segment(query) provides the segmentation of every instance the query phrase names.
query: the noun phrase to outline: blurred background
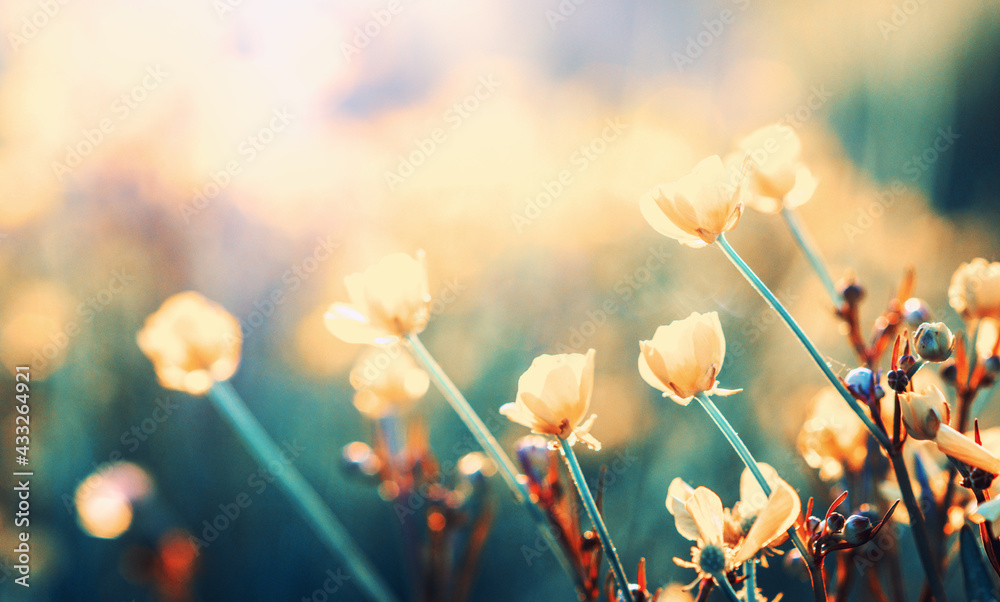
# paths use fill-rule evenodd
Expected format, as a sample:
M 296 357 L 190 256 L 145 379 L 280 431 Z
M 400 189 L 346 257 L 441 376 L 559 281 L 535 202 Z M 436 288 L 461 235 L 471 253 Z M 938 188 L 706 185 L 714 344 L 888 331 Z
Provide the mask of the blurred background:
M 739 137 L 776 120 L 795 128 L 820 187 L 800 212 L 836 277 L 853 268 L 868 291 L 867 324 L 879 314 L 909 264 L 917 268 L 917 289 L 938 320 L 961 326 L 947 302 L 947 281 L 960 263 L 978 256 L 997 261 L 1000 207 L 1000 15 L 993 3 L 902 1 L 641 3 L 574 0 L 472 4 L 450 0 L 281 3 L 274 0 L 121 1 L 11 0 L 0 4 L 0 392 L 13 399 L 15 365 L 31 365 L 31 595 L 14 584 L 15 492 L 0 488 L 0 598 L 46 600 L 150 600 L 163 598 L 151 581 L 148 557 L 160 545 L 160 571 L 182 566 L 194 600 L 311 600 L 337 565 L 277 488 L 247 485 L 258 467 L 206 401 L 162 389 L 134 339 L 146 316 L 177 291 L 195 289 L 227 308 L 244 326 L 243 362 L 232 383 L 275 440 L 305 448 L 294 462 L 335 511 L 397 593 L 407 595 L 399 521 L 383 491 L 344 472 L 341 449 L 371 432 L 371 423 L 353 406 L 348 374 L 361 349 L 337 341 L 322 325 L 327 305 L 347 298 L 342 279 L 392 252 L 426 249 L 434 304 L 424 341 L 509 451 L 526 432 L 497 413 L 515 395 L 518 377 L 539 353 L 597 349 L 594 432 L 605 450 L 579 452 L 588 475 L 617 460 L 604 499 L 607 524 L 630 571 L 645 556 L 650 584 L 689 583 L 695 576 L 671 560 L 690 553 L 663 504 L 673 477 L 716 490 L 728 506 L 736 501 L 739 462 L 703 414 L 659 398 L 636 373 L 637 344 L 659 326 L 697 311 L 719 311 L 730 346 L 721 385 L 746 391 L 718 402 L 760 460 L 772 463 L 793 486 L 825 508 L 831 496 L 796 451 L 795 439 L 823 379 L 788 332 L 716 249 L 690 250 L 656 234 L 638 213 L 638 196 L 656 184 L 675 180 L 706 155 L 730 153 Z M 841 374 L 855 361 L 825 294 L 779 217 L 749 211 L 729 239 L 797 317 Z M 472 587 L 471 600 L 570 600 L 571 592 L 552 555 L 525 556 L 538 537 L 529 519 L 494 478 L 498 510 Z M 88 523 L 73 504 L 78 485 L 108 461 L 131 461 L 143 470 L 121 477 L 153 501 L 135 508 L 103 508 Z M 439 460 L 453 462 L 472 449 L 460 421 L 433 389 L 418 407 Z M 161 536 L 181 530 L 197 534 L 244 491 L 253 501 L 196 559 Z M 801 576 L 777 563 L 760 578 L 763 591 L 797 601 L 808 589 Z M 0 409 L 0 462 L 14 468 L 12 405 Z M 349 580 L 330 599 L 361 599 Z M 983 424 L 996 425 L 1000 413 L 987 404 Z

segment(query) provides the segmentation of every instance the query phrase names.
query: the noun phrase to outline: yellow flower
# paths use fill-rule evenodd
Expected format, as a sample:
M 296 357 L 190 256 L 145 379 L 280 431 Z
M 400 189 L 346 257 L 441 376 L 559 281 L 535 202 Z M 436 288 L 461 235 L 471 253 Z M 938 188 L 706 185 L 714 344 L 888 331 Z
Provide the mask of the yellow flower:
M 429 375 L 419 368 L 409 354 L 398 345 L 391 345 L 382 347 L 369 347 L 361 354 L 350 374 L 350 382 L 357 391 L 354 398 L 354 404 L 358 410 L 371 419 L 376 419 L 392 414 L 403 412 L 424 395 L 429 387 Z
M 167 299 L 159 309 L 148 317 L 143 328 L 137 335 L 138 345 L 154 366 L 159 382 L 165 387 L 197 395 L 205 394 L 214 382 L 227 380 L 236 372 L 240 359 L 242 337 L 239 322 L 222 307 L 197 293 L 189 291 L 177 294 Z
M 640 209 L 647 222 L 661 234 L 673 238 L 690 247 L 700 247 L 714 243 L 718 236 L 734 228 L 742 215 L 743 205 L 740 183 L 735 186 L 731 183 L 732 177 L 718 156 L 711 156 L 697 164 L 691 173 L 681 177 L 677 182 L 657 187 L 640 198 Z
M 646 382 L 681 405 L 687 405 L 697 393 L 728 395 L 738 392 L 718 388 L 716 378 L 722 366 L 725 354 L 725 339 L 717 313 L 711 312 L 706 314 L 692 313 L 689 317 L 657 328 L 652 339 L 640 342 L 640 354 L 638 360 L 639 373 Z
M 923 387 L 918 392 L 907 392 L 899 394 L 901 417 L 908 434 L 916 439 L 926 440 L 935 438 L 942 423 L 947 424 L 950 419 L 950 407 L 946 400 L 942 391 L 934 385 Z
M 808 465 L 814 469 L 818 469 L 820 478 L 826 481 L 836 481 L 842 477 L 846 469 L 852 471 L 860 471 L 867 455 L 866 444 L 868 433 L 863 424 L 851 411 L 833 387 L 825 387 L 814 397 L 812 409 L 799 434 L 798 447 Z M 883 401 L 882 406 L 890 405 Z
M 337 337 L 346 342 L 356 344 L 387 344 L 395 342 L 409 334 L 418 334 L 425 328 L 430 316 L 430 298 L 425 255 L 420 250 L 415 258 L 403 253 L 391 254 L 363 272 L 349 275 L 344 280 L 351 303 L 333 303 L 325 315 L 325 326 Z
M 747 154 L 753 163 L 749 173 L 750 187 L 747 203 L 756 210 L 768 213 L 778 212 L 784 207 L 793 208 L 806 202 L 811 198 L 817 186 L 817 182 L 811 171 L 801 163 L 801 143 L 795 131 L 789 125 L 773 124 L 759 129 L 747 136 L 739 144 L 741 151 L 730 156 L 726 161 L 732 165 L 738 165 Z
M 988 263 L 984 258 L 976 258 L 971 262 L 962 264 L 954 274 L 951 281 L 948 293 L 951 306 L 966 319 L 973 319 L 987 317 L 1000 318 L 1000 262 Z
M 591 416 L 581 424 L 589 410 L 593 386 L 595 350 L 591 349 L 585 354 L 542 355 L 536 358 L 528 370 L 519 378 L 516 402 L 504 404 L 499 412 L 515 422 L 531 428 L 534 433 L 555 435 L 567 440 L 571 446 L 578 438 L 598 451 L 602 445 L 588 432 L 597 415 Z

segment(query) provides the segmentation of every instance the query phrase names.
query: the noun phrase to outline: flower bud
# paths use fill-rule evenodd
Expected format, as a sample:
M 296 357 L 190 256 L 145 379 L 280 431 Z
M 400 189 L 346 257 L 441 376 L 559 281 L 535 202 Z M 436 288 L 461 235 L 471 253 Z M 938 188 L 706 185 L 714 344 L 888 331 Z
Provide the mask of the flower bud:
M 950 407 L 940 389 L 932 385 L 923 388 L 919 391 L 899 394 L 901 417 L 908 434 L 916 439 L 926 440 L 935 438 L 942 423 L 948 424 L 950 417 Z
M 866 542 L 871 534 L 873 527 L 871 520 L 867 516 L 861 515 L 852 515 L 847 519 L 843 529 L 842 536 L 847 543 L 857 546 Z
M 857 395 L 866 401 L 870 400 L 874 396 L 877 400 L 884 396 L 884 392 L 878 384 L 878 379 L 874 379 L 872 371 L 868 368 L 860 367 L 850 371 L 845 378 L 848 388 Z M 871 387 L 875 383 L 873 392 Z
M 901 393 L 906 391 L 906 388 L 909 382 L 909 378 L 904 370 L 892 370 L 887 375 L 887 382 L 891 389 Z
M 951 356 L 954 339 L 951 331 L 944 323 L 922 323 L 915 333 L 915 344 L 917 353 L 924 359 L 933 362 L 941 362 L 946 360 Z
M 826 521 L 826 527 L 829 533 L 838 533 L 845 527 L 845 517 L 841 514 L 837 512 L 832 512 Z
M 861 285 L 855 282 L 852 282 L 841 289 L 841 294 L 845 301 L 851 304 L 857 304 L 864 296 L 865 292 Z

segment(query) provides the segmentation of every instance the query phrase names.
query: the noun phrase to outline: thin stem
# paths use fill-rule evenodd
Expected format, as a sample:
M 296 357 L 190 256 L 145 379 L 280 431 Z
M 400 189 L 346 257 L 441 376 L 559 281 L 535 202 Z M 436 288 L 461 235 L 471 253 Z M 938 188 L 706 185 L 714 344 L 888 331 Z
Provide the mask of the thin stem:
M 725 573 L 719 573 L 714 576 L 716 581 L 719 583 L 720 588 L 732 602 L 741 602 L 731 584 L 726 577 Z
M 273 473 L 280 485 L 296 504 L 301 515 L 306 519 L 329 550 L 344 561 L 350 573 L 356 577 L 360 588 L 364 590 L 371 599 L 386 602 L 396 602 L 396 598 L 352 539 L 348 532 L 295 467 L 289 464 L 282 452 L 251 413 L 228 381 L 216 382 L 208 392 L 208 397 L 216 408 L 237 432 L 247 448 L 262 466 L 278 465 L 285 467 Z
M 796 336 L 829 381 L 846 401 L 854 412 L 858 416 L 884 449 L 888 450 L 891 444 L 887 436 L 874 423 L 858 402 L 847 389 L 830 367 L 808 337 L 794 319 L 775 296 L 729 244 L 724 235 L 720 235 L 717 241 L 723 252 L 751 285 L 781 317 Z
M 633 598 L 625 572 L 615 547 L 590 491 L 571 445 L 564 438 L 559 438 L 560 449 L 567 465 L 571 477 L 600 540 L 602 547 L 614 574 L 620 593 L 627 602 L 633 602 Z
M 901 495 L 909 516 L 911 530 L 916 544 L 918 555 L 928 583 L 935 599 L 939 602 L 947 602 L 947 597 L 942 583 L 936 569 L 927 535 L 925 520 L 912 488 L 905 462 L 900 450 L 893 450 L 889 455 L 900 490 Z
M 781 213 L 796 242 L 818 276 L 835 306 L 840 306 L 842 299 L 826 267 L 821 255 L 796 214 L 793 210 L 783 207 Z
M 756 589 L 756 561 L 752 560 L 752 559 L 744 563 L 744 573 L 746 577 L 746 582 L 744 586 L 744 589 L 746 593 L 746 602 L 757 602 Z
M 827 598 L 826 586 L 823 565 L 823 559 L 813 563 L 809 567 L 810 578 L 812 585 L 814 600 L 816 602 L 826 602 Z
M 441 392 L 474 437 L 480 446 L 492 459 L 518 502 L 523 504 L 528 497 L 526 489 L 519 479 L 519 472 L 511 460 L 462 394 L 434 359 L 416 335 L 412 334 L 405 337 L 415 358 L 427 371 L 432 381 Z
M 767 497 L 770 498 L 772 491 L 750 451 L 725 417 L 710 398 L 705 393 L 698 393 L 695 397 L 715 423 L 730 444 L 753 475 Z M 794 525 L 788 529 L 788 533 L 793 543 L 798 550 L 803 560 L 811 570 L 813 563 L 813 558 Z
M 461 392 L 448 376 L 415 334 L 408 334 L 405 340 L 411 353 L 416 360 L 428 373 L 432 381 L 458 415 L 481 447 L 493 461 L 518 503 L 527 509 L 538 530 L 562 567 L 574 582 L 578 592 L 582 592 L 582 581 L 576 568 L 566 555 L 565 551 L 552 531 L 548 518 L 539 506 L 533 502 L 518 470 Z

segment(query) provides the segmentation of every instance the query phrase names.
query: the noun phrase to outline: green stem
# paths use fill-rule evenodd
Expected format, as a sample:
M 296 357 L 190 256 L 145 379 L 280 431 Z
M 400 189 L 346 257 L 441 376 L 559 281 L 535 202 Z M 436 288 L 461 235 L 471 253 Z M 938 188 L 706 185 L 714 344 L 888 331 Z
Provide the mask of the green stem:
M 355 543 L 347 531 L 297 469 L 288 463 L 286 457 L 250 412 L 228 381 L 216 382 L 208 392 L 208 397 L 216 408 L 236 431 L 258 463 L 265 466 L 276 465 L 285 467 L 273 473 L 279 484 L 297 505 L 300 513 L 310 524 L 328 549 L 346 563 L 349 572 L 357 578 L 359 585 L 371 599 L 386 602 L 393 602 L 397 600 Z
M 713 575 L 720 588 L 732 602 L 742 602 L 739 598 L 729 581 L 726 577 L 725 573 L 720 572 L 719 574 Z
M 948 602 L 943 585 L 937 572 L 931 551 L 930 543 L 928 539 L 925 520 L 913 490 L 904 459 L 899 450 L 891 451 L 889 456 L 900 490 L 901 495 L 909 517 L 911 529 L 916 545 L 919 558 L 933 596 L 938 602 Z
M 428 373 L 432 381 L 455 411 L 481 447 L 493 461 L 518 503 L 527 509 L 533 521 L 560 564 L 573 581 L 580 593 L 583 585 L 578 572 L 552 531 L 548 518 L 540 507 L 533 502 L 518 470 L 461 392 L 447 375 L 415 334 L 408 334 L 405 340 L 414 358 Z
M 613 571 L 620 593 L 627 602 L 633 602 L 633 598 L 625 572 L 615 547 L 590 491 L 571 445 L 564 438 L 559 438 L 561 452 L 566 462 L 571 477 L 577 489 L 583 504 L 596 530 L 606 557 Z
M 891 444 L 886 434 L 877 427 L 862 407 L 836 375 L 804 332 L 794 319 L 775 296 L 729 244 L 724 235 L 720 235 L 717 240 L 723 252 L 751 285 L 780 316 L 796 336 L 829 381 L 861 420 L 884 449 L 889 450 Z
M 804 255 L 818 276 L 835 306 L 840 306 L 842 299 L 832 279 L 818 250 L 793 210 L 783 207 L 781 213 L 788 227 Z
M 742 440 L 725 417 L 710 398 L 705 393 L 698 393 L 695 397 L 711 418 L 758 482 L 766 496 L 770 498 L 772 491 L 755 460 Z M 790 538 L 802 557 L 803 561 L 811 569 L 813 562 L 812 556 L 793 525 L 787 530 Z
M 746 577 L 746 582 L 744 587 L 746 594 L 746 602 L 757 602 L 756 589 L 756 561 L 752 560 L 752 559 L 744 563 L 744 573 Z

